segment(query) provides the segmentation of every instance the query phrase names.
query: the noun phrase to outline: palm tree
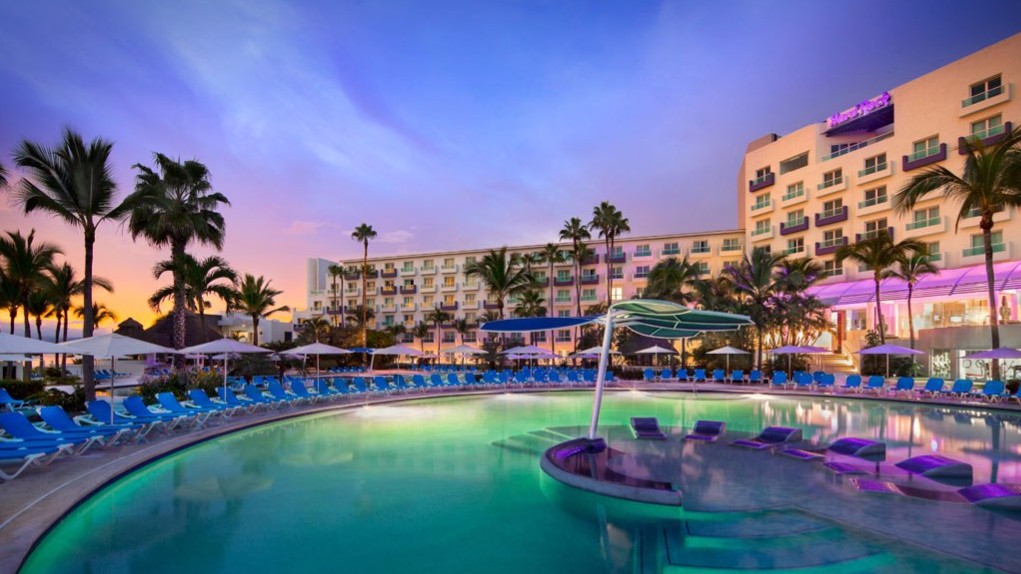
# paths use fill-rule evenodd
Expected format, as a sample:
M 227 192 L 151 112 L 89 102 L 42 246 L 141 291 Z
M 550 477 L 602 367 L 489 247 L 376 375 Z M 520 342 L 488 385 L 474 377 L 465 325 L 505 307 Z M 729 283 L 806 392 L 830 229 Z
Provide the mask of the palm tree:
M 4 267 L 5 280 L 15 286 L 10 288 L 16 295 L 17 304 L 22 310 L 25 337 L 31 337 L 30 319 L 28 307 L 30 298 L 33 292 L 43 289 L 48 281 L 48 270 L 53 264 L 53 257 L 61 252 L 56 246 L 43 242 L 35 245 L 35 230 L 33 229 L 26 238 L 19 231 L 7 232 L 7 237 L 0 237 L 0 263 Z
M 429 325 L 423 322 L 417 324 L 412 328 L 410 332 L 413 337 L 419 340 L 420 345 L 420 349 L 424 354 L 424 338 L 430 333 L 430 329 Z
M 554 266 L 565 261 L 565 254 L 558 244 L 551 243 L 547 243 L 540 253 L 542 260 L 547 263 L 548 268 L 547 279 L 549 287 L 549 296 L 548 301 L 552 304 L 554 296 Z M 555 334 L 552 329 L 550 332 L 551 340 L 551 352 L 555 353 Z M 575 275 L 574 282 L 576 289 L 580 287 L 580 276 Z
M 939 268 L 933 264 L 928 256 L 915 253 L 906 256 L 897 262 L 897 267 L 884 270 L 883 278 L 890 277 L 899 279 L 907 283 L 907 305 L 911 348 L 915 349 L 915 334 L 912 307 L 912 301 L 914 286 L 920 279 L 927 275 L 939 274 Z
M 436 330 L 437 360 L 439 359 L 441 348 L 441 328 L 443 322 L 450 320 L 451 316 L 449 313 L 444 311 L 437 305 L 425 315 L 424 320 L 433 324 Z
M 95 318 L 95 322 L 98 327 L 103 321 L 109 320 L 116 322 L 118 319 L 116 313 L 101 303 L 93 303 L 92 314 Z M 76 316 L 83 319 L 86 314 L 84 307 L 76 307 L 74 311 Z
M 622 212 L 605 200 L 593 210 L 593 218 L 589 224 L 589 228 L 598 232 L 604 240 L 606 248 L 607 298 L 607 307 L 612 307 L 612 265 L 610 261 L 610 255 L 613 249 L 616 238 L 623 233 L 630 232 L 629 220 L 623 216 Z
M 265 280 L 263 276 L 256 277 L 250 274 L 246 274 L 233 295 L 233 308 L 252 318 L 253 334 L 253 344 L 258 346 L 259 342 L 258 336 L 258 326 L 260 319 L 275 313 L 290 311 L 289 307 L 285 306 L 276 307 L 275 297 L 283 293 L 271 287 L 271 281 Z
M 395 342 L 397 342 L 398 338 L 401 338 L 401 342 L 403 342 L 403 337 L 407 332 L 406 326 L 402 323 L 394 323 L 386 327 L 386 331 L 394 337 Z
M 332 264 L 327 268 L 332 280 L 332 296 L 331 298 L 333 310 L 336 311 L 338 295 L 338 278 L 342 276 L 344 272 L 344 268 L 338 264 Z M 339 315 L 334 313 L 332 320 L 335 326 L 337 323 Z
M 682 260 L 672 257 L 660 261 L 649 271 L 647 286 L 644 292 L 644 296 L 655 299 L 662 299 L 684 304 L 692 302 L 693 298 L 686 288 L 693 286 L 700 276 L 699 268 L 691 264 L 686 257 Z
M 211 245 L 218 251 L 222 249 L 225 236 L 225 222 L 220 210 L 230 203 L 224 195 L 213 191 L 208 168 L 200 162 L 174 160 L 160 153 L 154 153 L 155 170 L 141 164 L 133 166 L 138 171 L 134 196 L 137 205 L 129 217 L 128 228 L 133 238 L 143 237 L 154 247 L 170 246 L 170 268 L 173 278 L 173 347 L 179 349 L 185 346 L 186 317 L 185 312 L 189 299 L 185 273 L 188 267 L 184 260 L 188 245 L 194 242 L 205 245 Z M 177 356 L 178 367 L 183 366 L 184 356 Z
M 795 258 L 785 257 L 778 263 L 775 273 L 780 288 L 788 292 L 802 292 L 824 278 L 824 269 L 821 263 L 809 257 Z
M 465 335 L 475 328 L 476 324 L 462 317 L 454 320 L 452 326 L 459 336 L 461 345 L 465 345 Z
M 198 313 L 201 325 L 205 325 L 205 312 L 211 305 L 205 298 L 210 295 L 218 296 L 224 303 L 229 311 L 238 278 L 237 274 L 224 259 L 218 256 L 211 256 L 199 261 L 186 252 L 179 262 L 168 260 L 157 263 L 153 270 L 154 278 L 158 279 L 168 271 L 173 275 L 180 275 L 183 279 L 185 287 L 185 303 L 188 310 Z M 148 302 L 151 308 L 158 312 L 162 303 L 168 299 L 174 299 L 176 295 L 176 287 L 172 285 L 157 290 L 150 298 Z M 175 268 L 180 263 L 181 269 Z
M 1000 343 L 993 264 L 992 230 L 994 225 L 993 217 L 998 211 L 1021 207 L 1021 127 L 1017 127 L 1004 140 L 993 146 L 985 147 L 977 137 L 968 140 L 963 173 L 959 176 L 943 166 L 934 166 L 915 176 L 900 189 L 894 198 L 894 208 L 899 214 L 908 213 L 931 191 L 942 190 L 942 199 L 960 202 L 960 208 L 956 220 L 957 224 L 971 212 L 977 211 L 980 218 L 979 226 L 982 231 L 987 283 L 991 340 L 993 349 L 1000 348 Z M 993 360 L 991 374 L 993 379 L 1000 379 L 999 362 Z
M 853 244 L 841 246 L 836 252 L 835 259 L 838 264 L 848 259 L 868 268 L 872 271 L 875 284 L 876 328 L 879 334 L 881 343 L 885 345 L 885 336 L 886 328 L 883 318 L 881 306 L 881 283 L 883 272 L 911 254 L 926 255 L 928 250 L 925 244 L 917 240 L 909 239 L 894 243 L 890 234 L 882 231 L 874 235 L 858 241 Z
M 464 269 L 465 276 L 469 278 L 476 277 L 485 285 L 488 293 L 497 300 L 499 318 L 504 319 L 504 302 L 507 297 L 525 292 L 533 287 L 535 282 L 534 276 L 523 268 L 518 257 L 507 253 L 507 247 L 503 247 L 498 250 L 492 250 L 480 260 L 473 261 L 465 264 Z
M 68 325 L 72 307 L 72 300 L 76 297 L 82 296 L 84 292 L 84 281 L 78 278 L 76 270 L 65 262 L 60 265 L 52 265 L 48 272 L 51 279 L 52 298 L 54 306 L 53 313 L 57 318 L 58 335 L 56 341 L 61 341 L 60 332 L 62 328 L 63 341 L 68 341 Z M 93 286 L 104 289 L 109 293 L 113 292 L 113 285 L 108 279 L 98 276 L 93 276 Z
M 7 171 L 5 167 L 0 163 L 0 188 L 7 186 Z
M 360 330 L 364 329 L 366 324 L 361 321 L 372 321 L 375 317 L 375 311 L 370 308 L 366 309 L 359 305 L 352 308 L 346 309 L 347 318 L 347 322 L 352 323 Z
M 317 317 L 303 322 L 301 326 L 301 334 L 311 341 L 317 342 L 328 337 L 331 328 L 329 322 L 321 318 Z
M 738 265 L 727 266 L 721 274 L 728 279 L 744 301 L 750 318 L 756 327 L 757 343 L 757 353 L 756 362 L 758 370 L 762 368 L 763 341 L 768 317 L 767 303 L 778 289 L 779 285 L 773 271 L 784 257 L 772 254 L 764 248 L 755 248 L 750 256 L 746 254 Z
M 582 262 L 588 257 L 588 248 L 585 242 L 591 238 L 591 234 L 588 228 L 580 218 L 572 218 L 565 221 L 563 227 L 559 233 L 559 238 L 563 241 L 570 241 L 572 245 L 571 256 L 573 261 L 575 278 L 575 289 L 576 315 L 581 316 L 581 292 L 580 275 Z
M 10 329 L 10 333 L 13 334 L 16 317 L 21 306 L 19 295 L 19 289 L 16 283 L 8 279 L 5 270 L 0 265 L 0 305 L 9 312 Z
M 369 241 L 377 237 L 377 233 L 369 224 L 361 223 L 351 234 L 352 239 L 361 242 L 363 246 L 363 259 L 361 271 L 362 288 L 361 301 L 362 316 L 361 323 L 361 339 L 363 346 L 367 345 L 367 319 L 365 315 L 367 307 L 366 297 L 367 297 L 366 287 L 367 275 L 369 270 L 368 265 L 368 249 Z
M 547 307 L 543 304 L 545 301 L 539 289 L 530 289 L 522 294 L 518 303 L 515 309 L 515 314 L 519 317 L 545 317 L 547 314 Z M 535 332 L 530 334 L 530 345 L 535 343 Z
M 29 314 L 35 317 L 36 332 L 38 339 L 42 340 L 41 329 L 43 317 L 51 314 L 54 309 L 51 298 L 49 286 L 44 286 L 33 291 L 30 295 L 24 308 L 26 318 Z

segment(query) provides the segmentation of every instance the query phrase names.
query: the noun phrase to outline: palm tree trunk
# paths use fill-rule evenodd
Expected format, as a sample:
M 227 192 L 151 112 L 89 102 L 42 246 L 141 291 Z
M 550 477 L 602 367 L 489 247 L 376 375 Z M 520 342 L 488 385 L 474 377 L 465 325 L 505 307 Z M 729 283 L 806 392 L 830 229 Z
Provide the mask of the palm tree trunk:
M 257 314 L 252 314 L 253 322 L 253 344 L 257 347 L 259 344 L 259 337 L 258 333 L 259 315 Z
M 437 349 L 436 358 L 437 364 L 439 363 L 441 350 L 441 331 L 440 324 L 438 321 L 436 324 L 436 337 Z
M 549 310 L 547 316 L 553 317 L 553 304 L 554 288 L 553 277 L 554 267 L 552 259 L 549 264 L 549 272 L 547 278 L 550 296 L 547 306 Z M 555 330 L 551 329 L 550 332 L 551 340 L 550 338 L 551 352 L 555 354 Z M 575 285 L 578 286 L 578 277 L 575 277 Z
M 83 337 L 92 337 L 94 330 L 93 285 L 94 250 L 95 234 L 94 229 L 86 229 L 85 234 L 85 258 L 83 276 Z M 95 400 L 95 386 L 94 377 L 95 365 L 93 356 L 85 354 L 82 358 L 82 377 L 86 401 Z
M 361 335 L 362 345 L 367 347 L 367 320 L 366 316 L 367 310 L 367 298 L 366 288 L 368 267 L 367 266 L 368 240 L 363 241 L 363 261 L 361 277 L 362 281 L 361 306 Z
M 762 326 L 756 325 L 757 347 L 757 366 L 758 370 L 762 371 L 763 349 L 763 331 Z
M 8 308 L 10 320 L 10 334 L 13 335 L 14 333 L 16 314 L 17 316 L 17 306 Z
M 174 293 L 173 326 L 173 344 L 175 349 L 185 348 L 186 334 L 186 316 L 185 312 L 187 295 L 185 282 L 181 263 L 185 255 L 185 246 L 183 242 L 175 241 L 172 245 L 171 257 L 174 267 L 173 273 Z M 183 369 L 185 365 L 184 355 L 174 354 L 175 369 Z
M 22 308 L 23 312 L 23 316 L 24 336 L 27 338 L 31 338 L 31 323 L 29 314 L 28 295 L 26 294 L 23 301 Z
M 41 330 L 42 320 L 42 316 L 40 315 L 36 315 L 35 324 L 36 322 L 36 327 L 37 339 L 42 340 Z
M 988 298 L 992 349 L 998 349 L 1000 345 L 998 318 L 995 289 L 995 276 L 993 268 L 993 250 L 991 238 L 991 230 L 993 223 L 991 214 L 987 215 L 983 214 L 980 226 L 982 230 L 985 255 L 985 264 L 987 276 Z M 999 360 L 993 359 L 991 363 L 991 379 L 1000 380 Z
M 880 276 L 879 272 L 874 273 L 875 286 L 876 318 L 877 323 L 876 326 L 880 336 L 881 344 L 885 344 L 885 326 L 881 306 L 881 299 Z
M 913 283 L 909 282 L 908 287 L 907 305 L 909 321 L 909 326 L 910 348 L 915 349 L 915 333 L 913 321 L 912 303 L 913 289 Z M 912 356 L 912 360 L 914 360 L 914 356 Z
M 576 306 L 576 316 L 580 317 L 582 315 L 580 295 L 581 291 L 580 279 L 581 261 L 579 257 L 583 257 L 585 255 L 580 253 L 579 245 L 575 244 L 574 255 L 575 284 Z M 575 337 L 574 335 L 575 350 L 577 350 L 578 341 L 580 338 L 581 331 L 580 327 L 575 327 Z

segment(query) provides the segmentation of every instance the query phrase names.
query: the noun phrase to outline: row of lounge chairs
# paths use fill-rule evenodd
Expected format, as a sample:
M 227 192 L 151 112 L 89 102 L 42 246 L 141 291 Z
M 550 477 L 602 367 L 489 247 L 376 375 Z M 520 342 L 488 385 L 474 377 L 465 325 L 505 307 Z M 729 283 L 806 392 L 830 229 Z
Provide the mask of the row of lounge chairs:
M 934 398 L 980 399 L 995 402 L 1003 400 L 1014 400 L 1021 404 L 1021 394 L 1008 392 L 1004 382 L 996 380 L 986 382 L 980 389 L 976 389 L 973 381 L 966 379 L 958 379 L 948 386 L 947 382 L 941 378 L 931 377 L 921 386 L 913 377 L 899 377 L 893 385 L 888 385 L 886 378 L 880 375 L 874 375 L 864 378 L 859 375 L 848 375 L 842 385 L 836 385 L 831 375 L 816 376 L 805 373 L 798 373 L 793 381 L 789 381 L 784 372 L 776 372 L 770 382 L 770 386 L 786 388 L 813 390 L 832 390 L 838 392 L 873 393 L 877 395 L 898 396 L 913 398 L 927 397 Z
M 747 373 L 743 370 L 734 370 L 728 373 L 723 369 L 710 370 L 699 368 L 690 371 L 684 368 L 673 371 L 669 368 L 660 369 L 646 368 L 643 372 L 643 380 L 647 382 L 690 382 L 751 383 L 760 383 L 764 380 L 761 370 L 752 370 Z

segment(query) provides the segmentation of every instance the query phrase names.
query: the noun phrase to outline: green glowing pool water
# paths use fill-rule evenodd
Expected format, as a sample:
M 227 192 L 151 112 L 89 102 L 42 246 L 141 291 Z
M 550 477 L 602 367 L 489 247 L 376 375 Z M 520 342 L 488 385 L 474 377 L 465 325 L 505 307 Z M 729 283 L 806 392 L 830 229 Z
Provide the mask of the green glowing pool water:
M 206 442 L 157 462 L 111 485 L 76 509 L 39 543 L 22 570 L 27 573 L 212 572 L 618 572 L 697 572 L 699 563 L 727 567 L 740 554 L 779 552 L 796 556 L 807 548 L 867 547 L 867 560 L 855 562 L 860 571 L 981 572 L 981 565 L 840 524 L 816 529 L 787 543 L 753 535 L 760 526 L 799 529 L 813 519 L 802 511 L 745 515 L 692 512 L 687 518 L 638 518 L 595 496 L 567 492 L 539 476 L 538 454 L 586 425 L 591 406 L 591 392 L 432 399 L 366 407 L 294 419 Z M 606 396 L 602 425 L 625 425 L 629 416 L 656 416 L 665 424 L 690 426 L 698 418 L 726 420 L 733 431 L 753 431 L 772 423 L 802 426 L 808 436 L 823 440 L 855 434 L 889 440 L 891 460 L 934 451 L 967 459 L 975 465 L 976 482 L 1021 482 L 1018 417 L 846 400 L 658 395 L 624 392 Z M 971 509 L 976 525 L 954 525 L 965 538 L 986 536 L 994 519 L 1001 530 L 1018 527 L 1015 519 Z M 702 529 L 699 536 L 679 541 L 686 520 Z M 799 488 L 796 480 L 764 483 L 763 488 Z M 986 563 L 1000 564 L 995 550 Z

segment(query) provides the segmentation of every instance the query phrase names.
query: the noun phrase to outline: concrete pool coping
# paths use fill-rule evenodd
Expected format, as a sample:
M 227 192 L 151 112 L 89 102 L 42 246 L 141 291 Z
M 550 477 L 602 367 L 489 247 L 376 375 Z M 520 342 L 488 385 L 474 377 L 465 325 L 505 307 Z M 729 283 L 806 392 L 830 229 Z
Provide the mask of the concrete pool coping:
M 124 446 L 61 460 L 44 469 L 31 469 L 18 479 L 0 484 L 0 547 L 5 549 L 0 555 L 0 572 L 16 572 L 37 543 L 66 515 L 99 490 L 127 474 L 156 460 L 202 442 L 258 426 L 303 416 L 349 410 L 368 405 L 450 397 L 463 397 L 527 393 L 590 392 L 592 387 L 539 387 L 411 393 L 393 396 L 359 397 L 348 400 L 253 414 L 195 431 L 157 438 L 148 444 Z M 1021 414 L 1021 408 L 1013 405 L 972 403 L 956 401 L 925 401 L 853 393 L 827 394 L 720 384 L 703 384 L 698 389 L 712 395 L 729 394 L 737 395 L 764 394 L 781 397 L 812 397 L 893 401 L 923 406 L 977 408 Z M 609 386 L 609 390 L 620 392 L 692 392 L 691 383 L 634 383 L 622 381 Z

